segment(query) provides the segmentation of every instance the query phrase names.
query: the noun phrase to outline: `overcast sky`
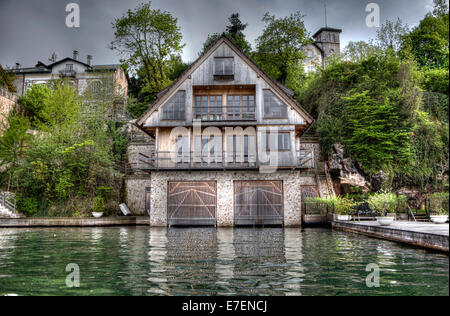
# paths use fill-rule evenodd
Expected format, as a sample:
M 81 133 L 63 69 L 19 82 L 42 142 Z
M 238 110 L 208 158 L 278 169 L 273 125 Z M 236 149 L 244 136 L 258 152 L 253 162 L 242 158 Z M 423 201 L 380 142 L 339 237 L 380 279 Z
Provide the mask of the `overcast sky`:
M 0 0 L 0 64 L 10 66 L 18 62 L 25 66 L 34 66 L 39 59 L 46 64 L 52 52 L 56 52 L 58 59 L 72 55 L 73 50 L 78 50 L 83 61 L 89 53 L 94 56 L 94 64 L 118 63 L 119 57 L 107 47 L 113 37 L 111 22 L 116 18 L 122 16 L 127 9 L 135 7 L 142 0 Z M 374 2 L 379 4 L 381 12 L 381 21 L 394 20 L 399 17 L 410 26 L 415 26 L 432 7 L 433 0 L 270 0 L 152 0 L 152 6 L 169 12 L 177 17 L 183 34 L 183 40 L 186 45 L 183 52 L 183 59 L 187 61 L 195 60 L 204 41 L 209 33 L 222 32 L 231 13 L 239 12 L 243 21 L 249 24 L 245 34 L 252 44 L 261 33 L 264 25 L 260 20 L 266 11 L 279 17 L 285 16 L 295 11 L 299 11 L 306 15 L 305 22 L 308 31 L 312 33 L 325 24 L 324 13 L 324 4 L 327 5 L 328 26 L 342 29 L 342 48 L 350 41 L 365 40 L 375 36 L 376 29 L 367 27 L 365 23 L 366 15 L 365 8 L 368 3 Z M 69 2 L 79 3 L 81 23 L 80 28 L 67 28 L 65 24 L 66 15 L 65 8 Z

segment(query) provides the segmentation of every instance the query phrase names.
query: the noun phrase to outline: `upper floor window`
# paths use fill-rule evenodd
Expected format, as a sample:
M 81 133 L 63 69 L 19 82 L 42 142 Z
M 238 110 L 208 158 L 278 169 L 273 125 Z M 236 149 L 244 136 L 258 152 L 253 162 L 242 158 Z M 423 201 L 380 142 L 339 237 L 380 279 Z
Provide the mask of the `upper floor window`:
M 266 133 L 265 144 L 265 149 L 268 151 L 274 150 L 277 151 L 289 151 L 290 149 L 290 133 L 288 132 L 280 132 L 278 133 Z
M 73 71 L 73 64 L 66 64 L 65 67 L 66 71 Z
M 195 119 L 200 119 L 204 121 L 222 120 L 223 116 L 222 101 L 222 95 L 211 95 L 209 96 L 195 96 Z
M 165 120 L 183 120 L 185 117 L 185 91 L 178 91 L 168 102 L 168 103 L 163 106 L 162 113 L 162 119 Z
M 307 56 L 308 58 L 312 58 L 313 57 L 313 53 L 312 50 L 307 50 Z
M 225 76 L 232 75 L 234 74 L 233 59 L 232 57 L 223 57 L 219 58 L 215 58 L 215 68 L 214 75 L 219 76 Z
M 270 90 L 265 90 L 264 93 L 264 117 L 267 118 L 287 118 L 287 106 L 280 101 Z

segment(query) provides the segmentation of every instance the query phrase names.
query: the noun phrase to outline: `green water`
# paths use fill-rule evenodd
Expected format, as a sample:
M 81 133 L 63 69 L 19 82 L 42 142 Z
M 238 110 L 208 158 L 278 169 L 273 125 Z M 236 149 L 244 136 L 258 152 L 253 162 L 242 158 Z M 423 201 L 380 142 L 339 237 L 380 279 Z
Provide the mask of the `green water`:
M 23 295 L 449 295 L 449 256 L 363 236 L 332 231 L 328 229 L 277 229 L 273 228 L 257 229 L 157 229 L 145 227 L 110 228 L 0 229 L 0 295 L 12 294 Z M 77 263 L 80 269 L 80 288 L 70 288 L 66 286 L 66 266 L 70 263 Z M 368 274 L 365 270 L 370 262 L 380 266 L 380 288 L 368 288 L 365 281 Z

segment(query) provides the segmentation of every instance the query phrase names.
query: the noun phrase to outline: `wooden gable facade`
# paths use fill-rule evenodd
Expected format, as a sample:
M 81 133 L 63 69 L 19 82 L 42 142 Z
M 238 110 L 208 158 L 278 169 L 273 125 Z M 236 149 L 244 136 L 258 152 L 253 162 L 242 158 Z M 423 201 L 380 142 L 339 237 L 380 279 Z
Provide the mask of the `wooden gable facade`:
M 143 164 L 143 169 L 151 170 L 168 169 L 178 170 L 183 169 L 256 169 L 262 165 L 258 156 L 260 149 L 269 147 L 274 136 L 277 144 L 279 168 L 287 168 L 312 167 L 307 164 L 313 162 L 312 153 L 300 152 L 300 138 L 313 122 L 312 118 L 293 98 L 293 92 L 272 79 L 236 45 L 226 37 L 222 36 L 170 86 L 160 93 L 158 98 L 135 124 L 155 139 L 155 148 L 150 152 L 142 153 L 140 160 Z M 244 135 L 229 134 L 229 129 L 243 128 Z M 179 129 L 184 127 L 184 133 Z

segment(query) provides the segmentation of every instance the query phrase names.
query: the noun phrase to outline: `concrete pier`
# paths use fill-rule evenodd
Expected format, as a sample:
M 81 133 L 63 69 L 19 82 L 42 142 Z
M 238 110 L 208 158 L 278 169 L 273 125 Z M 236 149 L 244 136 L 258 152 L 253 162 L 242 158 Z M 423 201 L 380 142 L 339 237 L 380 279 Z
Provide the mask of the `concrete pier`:
M 380 226 L 376 221 L 360 222 L 333 221 L 332 225 L 333 229 L 349 232 L 357 233 L 377 238 L 400 242 L 416 246 L 447 252 L 449 252 L 449 224 L 420 223 L 418 222 L 396 221 L 390 226 Z
M 95 227 L 118 226 L 150 225 L 150 221 L 148 216 L 138 217 L 126 217 L 121 217 L 88 218 L 0 218 L 0 227 L 6 228 L 9 227 Z

